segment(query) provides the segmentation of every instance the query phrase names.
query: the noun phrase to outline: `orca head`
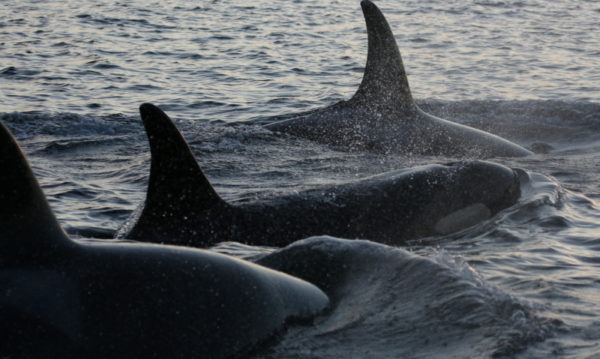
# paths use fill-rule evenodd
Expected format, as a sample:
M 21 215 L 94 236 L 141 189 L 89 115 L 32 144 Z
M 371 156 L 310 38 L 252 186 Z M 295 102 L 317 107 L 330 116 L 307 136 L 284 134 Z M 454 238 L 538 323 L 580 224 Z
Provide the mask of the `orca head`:
M 446 234 L 466 228 L 489 218 L 504 209 L 516 203 L 521 194 L 520 185 L 520 176 L 512 169 L 492 162 L 482 161 L 471 161 L 446 164 L 452 172 L 445 193 L 446 198 L 438 199 L 439 205 L 443 210 L 439 209 L 440 216 L 433 229 L 439 234 Z
M 472 196 L 471 200 L 475 201 L 477 199 L 483 203 L 494 213 L 495 213 L 513 204 L 520 196 L 520 178 L 518 174 L 515 170 L 499 164 L 487 161 L 458 162 L 454 166 L 458 167 L 459 171 L 455 181 L 459 184 L 462 183 L 472 192 Z
M 32 260 L 39 261 L 43 258 L 50 258 L 55 251 L 60 249 L 71 242 L 57 221 L 20 147 L 8 129 L 0 122 L 0 263 L 6 267 L 13 264 L 20 265 Z
M 203 173 L 186 141 L 168 116 L 157 106 L 146 103 L 140 106 L 140 112 L 150 145 L 151 163 L 146 199 L 141 210 L 132 221 L 119 231 L 118 238 L 139 239 L 150 242 L 182 244 L 190 244 L 208 246 L 210 242 L 198 243 L 209 239 L 202 234 L 213 233 L 220 223 L 217 218 L 222 211 L 229 207 L 219 196 Z

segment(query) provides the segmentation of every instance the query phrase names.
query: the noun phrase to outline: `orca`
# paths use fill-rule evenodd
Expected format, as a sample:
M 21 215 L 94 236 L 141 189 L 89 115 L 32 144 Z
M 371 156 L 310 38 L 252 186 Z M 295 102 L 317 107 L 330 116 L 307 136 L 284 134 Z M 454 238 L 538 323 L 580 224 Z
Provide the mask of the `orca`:
M 516 203 L 520 195 L 519 177 L 514 170 L 494 163 L 481 161 L 434 164 L 391 172 L 344 184 L 313 189 L 294 194 L 230 204 L 222 200 L 203 173 L 186 142 L 168 116 L 153 104 L 141 104 L 140 111 L 150 145 L 151 161 L 146 200 L 117 233 L 117 238 L 123 238 L 198 247 L 209 247 L 221 241 L 235 241 L 253 245 L 285 246 L 294 241 L 311 236 L 324 234 L 349 239 L 365 239 L 392 244 L 401 244 L 410 239 L 439 234 L 446 234 L 466 228 L 489 218 L 501 210 Z
M 516 144 L 492 134 L 430 115 L 419 108 L 413 99 L 400 53 L 393 34 L 384 16 L 375 4 L 368 0 L 363 0 L 361 4 L 368 33 L 368 54 L 362 82 L 352 98 L 320 109 L 295 114 L 280 116 L 260 121 L 268 129 L 348 150 L 366 150 L 383 153 L 397 153 L 409 155 L 426 155 L 468 158 L 517 157 L 530 155 L 532 152 Z
M 328 297 L 315 286 L 299 279 L 252 263 L 204 250 L 171 246 L 107 240 L 86 241 L 69 238 L 58 223 L 17 143 L 6 128 L 0 123 L 0 267 L 0 357 L 9 358 L 201 358 L 221 359 L 234 358 L 260 348 L 292 320 L 309 320 L 328 306 Z

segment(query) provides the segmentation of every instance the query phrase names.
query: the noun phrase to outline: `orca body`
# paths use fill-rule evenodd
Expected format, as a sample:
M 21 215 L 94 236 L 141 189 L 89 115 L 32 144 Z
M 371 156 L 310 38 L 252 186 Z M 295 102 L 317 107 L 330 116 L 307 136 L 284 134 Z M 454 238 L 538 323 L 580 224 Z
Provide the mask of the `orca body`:
M 149 140 L 152 158 L 147 196 L 143 206 L 118 233 L 118 237 L 200 247 L 206 247 L 225 240 L 257 245 L 284 246 L 294 241 L 311 236 L 324 234 L 349 239 L 363 238 L 385 243 L 400 244 L 409 239 L 453 232 L 475 224 L 514 204 L 520 196 L 519 178 L 512 169 L 489 162 L 466 162 L 443 165 L 437 164 L 396 171 L 337 186 L 328 186 L 291 195 L 234 204 L 227 203 L 220 198 L 202 172 L 187 144 L 168 116 L 157 107 L 150 104 L 142 104 L 140 111 Z
M 288 319 L 308 319 L 322 311 L 328 304 L 328 297 L 315 286 L 301 280 L 249 262 L 202 250 L 161 245 L 96 241 L 97 243 L 71 240 L 61 229 L 15 140 L 4 126 L 0 126 L 0 358 L 123 358 L 235 358 L 256 348 L 282 329 Z
M 477 158 L 500 157 L 514 157 L 530 155 L 532 152 L 514 143 L 489 133 L 427 114 L 418 107 L 413 100 L 403 63 L 394 36 L 383 14 L 371 1 L 363 0 L 361 4 L 368 32 L 368 56 L 362 81 L 355 95 L 349 100 L 339 102 L 325 108 L 269 119 L 265 127 L 276 132 L 280 132 L 349 150 L 368 150 L 376 152 Z

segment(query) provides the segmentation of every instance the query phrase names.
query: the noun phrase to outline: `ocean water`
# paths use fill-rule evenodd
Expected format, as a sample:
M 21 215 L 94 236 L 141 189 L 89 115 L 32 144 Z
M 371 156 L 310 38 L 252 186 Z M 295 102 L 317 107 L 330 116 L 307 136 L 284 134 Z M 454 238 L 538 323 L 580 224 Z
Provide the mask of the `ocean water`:
M 414 97 L 423 109 L 438 116 L 493 132 L 538 152 L 521 159 L 493 159 L 501 164 L 524 169 L 529 175 L 518 203 L 481 224 L 452 235 L 419 239 L 400 247 L 322 237 L 305 240 L 272 255 L 294 255 L 296 261 L 328 267 L 337 274 L 334 307 L 311 324 L 291 327 L 275 345 L 253 354 L 257 358 L 600 358 L 600 157 L 600 49 L 600 3 L 591 0 L 485 1 L 385 1 L 376 2 L 388 19 L 402 53 Z M 248 121 L 321 107 L 351 96 L 361 81 L 368 43 L 359 1 L 186 1 L 53 1 L 3 0 L 0 4 L 0 120 L 8 126 L 21 143 L 63 227 L 75 237 L 109 238 L 144 198 L 150 153 L 137 109 L 143 101 L 159 105 L 176 121 L 217 191 L 228 201 L 274 196 L 342 182 L 413 165 L 453 161 L 453 158 L 351 153 L 268 131 Z M 257 261 L 276 250 L 228 242 L 218 245 L 214 250 Z

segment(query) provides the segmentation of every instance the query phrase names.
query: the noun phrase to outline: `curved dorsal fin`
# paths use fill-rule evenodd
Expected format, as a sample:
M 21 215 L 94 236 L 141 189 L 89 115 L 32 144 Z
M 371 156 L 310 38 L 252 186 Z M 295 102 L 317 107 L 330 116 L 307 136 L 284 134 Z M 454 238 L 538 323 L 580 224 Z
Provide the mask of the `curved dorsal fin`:
M 151 155 L 151 167 L 146 200 L 140 220 L 145 216 L 156 217 L 169 217 L 190 216 L 223 202 L 204 175 L 195 158 L 185 140 L 171 120 L 162 110 L 151 104 L 146 103 L 140 106 L 140 112 L 150 145 Z
M 32 258 L 38 257 L 40 252 L 46 253 L 59 246 L 70 241 L 58 223 L 27 161 L 18 144 L 7 128 L 0 122 L 0 263 L 7 263 L 7 261 L 20 261 L 23 257 Z
M 414 105 L 402 59 L 393 34 L 384 16 L 375 4 L 368 0 L 362 0 L 361 4 L 368 32 L 368 53 L 366 65 L 362 81 L 352 100 L 366 102 L 370 104 L 397 107 L 410 107 Z

